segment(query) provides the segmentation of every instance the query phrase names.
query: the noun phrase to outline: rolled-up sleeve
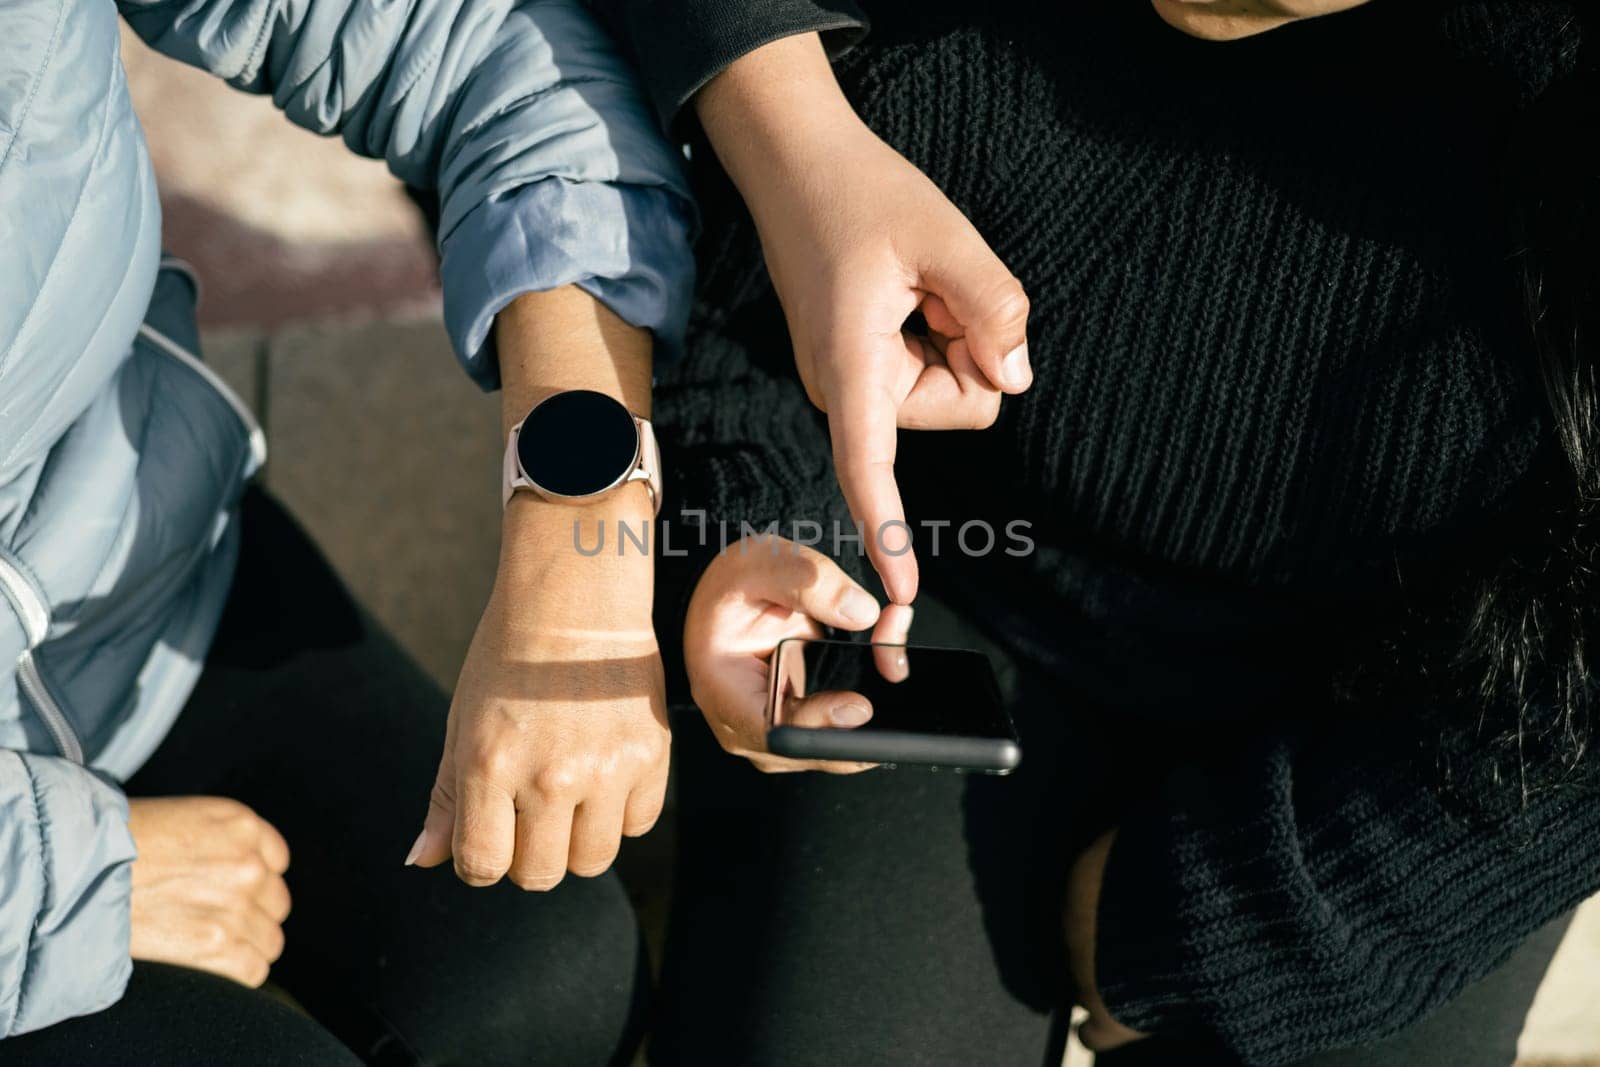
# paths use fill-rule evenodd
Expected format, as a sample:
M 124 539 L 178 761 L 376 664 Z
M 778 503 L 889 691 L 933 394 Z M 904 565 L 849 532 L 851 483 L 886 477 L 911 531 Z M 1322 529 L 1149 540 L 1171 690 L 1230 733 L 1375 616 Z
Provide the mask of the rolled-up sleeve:
M 499 380 L 492 331 L 493 317 L 517 295 L 576 283 L 629 323 L 654 331 L 658 359 L 673 360 L 681 350 L 693 285 L 694 266 L 690 246 L 691 214 L 681 201 L 640 188 L 548 178 L 520 188 L 505 198 L 491 199 L 470 212 L 443 243 L 442 274 L 445 297 L 445 324 L 469 374 L 485 388 L 495 388 Z
M 359 154 L 384 159 L 399 179 L 441 194 L 439 238 L 450 335 L 465 366 L 486 387 L 499 381 L 488 326 L 497 310 L 518 293 L 578 283 L 631 323 L 655 330 L 664 352 L 677 349 L 692 288 L 692 205 L 679 156 L 665 141 L 615 44 L 579 0 L 416 0 L 408 4 L 380 5 L 350 0 L 122 0 L 120 7 L 133 29 L 159 51 L 218 74 L 240 89 L 269 94 L 291 120 L 321 134 L 338 134 Z

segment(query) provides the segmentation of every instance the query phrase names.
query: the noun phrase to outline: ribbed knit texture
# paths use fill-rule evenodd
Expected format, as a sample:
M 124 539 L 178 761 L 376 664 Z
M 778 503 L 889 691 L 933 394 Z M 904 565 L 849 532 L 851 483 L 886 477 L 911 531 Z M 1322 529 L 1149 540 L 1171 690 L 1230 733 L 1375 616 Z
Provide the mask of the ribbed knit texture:
M 914 517 L 1029 519 L 1040 550 L 1026 558 L 928 561 L 930 582 L 948 581 L 1019 649 L 1102 703 L 1152 719 L 1152 735 L 1208 736 L 1121 822 L 1103 893 L 1098 962 L 1102 991 L 1120 1020 L 1143 1031 L 1208 1033 L 1248 1063 L 1273 1064 L 1379 1037 L 1416 1021 L 1504 958 L 1520 939 L 1600 887 L 1600 797 L 1581 781 L 1495 821 L 1464 816 L 1440 796 L 1431 760 L 1440 709 L 1340 703 L 1336 671 L 1393 620 L 1402 593 L 1502 552 L 1539 481 L 1545 435 L 1505 232 L 1498 149 L 1518 110 L 1573 54 L 1570 4 L 1403 0 L 1221 46 L 1174 34 L 1141 2 L 1098 0 L 1047 26 L 1032 5 L 872 3 L 872 35 L 837 64 L 860 114 L 964 209 L 1029 291 L 1035 383 L 986 434 L 902 434 L 899 479 Z M 707 220 L 692 357 L 665 377 L 656 408 L 679 479 L 672 503 L 756 522 L 841 516 L 823 421 L 805 402 L 751 226 L 703 145 L 696 155 Z

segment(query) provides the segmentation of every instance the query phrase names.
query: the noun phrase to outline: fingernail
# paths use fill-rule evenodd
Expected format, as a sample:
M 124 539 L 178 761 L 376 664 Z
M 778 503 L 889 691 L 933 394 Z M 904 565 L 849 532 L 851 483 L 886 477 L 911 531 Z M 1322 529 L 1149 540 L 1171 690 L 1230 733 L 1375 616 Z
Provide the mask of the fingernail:
M 1027 343 L 1023 343 L 1012 350 L 1002 358 L 1001 374 L 1005 384 L 1010 387 L 1018 389 L 1026 388 L 1032 381 L 1032 375 L 1029 363 Z
M 848 728 L 857 727 L 866 723 L 871 717 L 871 710 L 864 704 L 851 702 L 835 706 L 830 711 L 831 720 L 836 726 Z
M 909 639 L 909 633 L 914 617 L 914 609 L 909 606 L 904 606 L 903 611 L 904 624 L 899 629 L 899 643 L 906 643 Z
M 421 854 L 425 845 L 427 833 L 425 828 L 417 837 L 405 859 L 404 865 L 409 866 L 414 865 Z
M 863 626 L 870 625 L 878 616 L 878 605 L 871 595 L 859 589 L 852 589 L 847 591 L 840 605 L 841 614 L 850 622 Z

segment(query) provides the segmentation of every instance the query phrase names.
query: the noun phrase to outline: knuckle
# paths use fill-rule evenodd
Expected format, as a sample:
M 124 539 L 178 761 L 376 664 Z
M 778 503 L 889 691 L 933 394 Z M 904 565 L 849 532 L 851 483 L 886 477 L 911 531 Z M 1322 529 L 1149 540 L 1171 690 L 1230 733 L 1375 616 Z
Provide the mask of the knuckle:
M 477 749 L 468 760 L 469 772 L 475 776 L 497 782 L 507 781 L 516 773 L 516 758 L 510 750 L 501 746 L 487 746 Z
M 203 810 L 209 815 L 217 819 L 229 820 L 244 817 L 253 817 L 254 813 L 250 808 L 241 802 L 230 797 L 216 796 L 204 797 Z
M 203 923 L 198 932 L 198 940 L 203 950 L 210 952 L 220 952 L 229 946 L 233 941 L 232 933 L 224 922 L 216 919 L 210 919 Z
M 547 798 L 556 798 L 569 796 L 576 791 L 583 777 L 578 767 L 571 761 L 562 760 L 548 763 L 535 772 L 533 779 L 533 788 L 540 795 Z
M 261 885 L 272 875 L 259 853 L 250 852 L 239 856 L 228 863 L 225 868 L 225 876 L 230 884 L 242 888 L 247 888 Z
M 243 808 L 231 818 L 234 824 L 242 836 L 248 837 L 252 842 L 258 841 L 270 831 L 270 826 L 258 815 L 248 808 Z
M 631 740 L 622 750 L 622 762 L 628 772 L 627 777 L 632 778 L 637 776 L 638 772 L 657 766 L 670 750 L 667 738 L 655 732 Z
M 227 836 L 236 842 L 246 842 L 252 844 L 261 837 L 265 823 L 251 808 L 241 802 L 227 798 L 218 798 L 216 805 L 212 808 L 211 815 L 214 820 L 219 823 Z
M 1013 276 L 1008 276 L 1005 280 L 995 286 L 989 301 L 989 316 L 992 321 L 1009 324 L 1025 321 L 1031 310 L 1031 303 L 1020 281 Z

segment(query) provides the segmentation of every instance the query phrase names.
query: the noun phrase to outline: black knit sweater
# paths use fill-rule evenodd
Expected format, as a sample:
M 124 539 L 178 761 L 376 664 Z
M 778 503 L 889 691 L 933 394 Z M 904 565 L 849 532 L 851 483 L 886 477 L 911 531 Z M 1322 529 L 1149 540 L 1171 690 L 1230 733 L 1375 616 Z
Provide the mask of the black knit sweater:
M 1503 960 L 1522 938 L 1600 887 L 1600 793 L 1589 776 L 1503 807 L 1463 805 L 1440 786 L 1435 768 L 1441 733 L 1469 740 L 1483 708 L 1419 707 L 1375 694 L 1414 692 L 1409 684 L 1350 685 L 1408 669 L 1377 649 L 1419 597 L 1447 596 L 1471 568 L 1509 552 L 1540 499 L 1548 437 L 1517 300 L 1499 178 L 1503 141 L 1520 108 L 1573 60 L 1572 5 L 1380 0 L 1359 11 L 1223 46 L 1180 37 L 1135 0 L 1098 0 L 1046 25 L 1026 5 L 869 4 L 873 31 L 836 63 L 841 81 L 865 120 L 944 189 L 1027 286 L 1035 383 L 985 434 L 903 434 L 898 472 L 912 518 L 1029 520 L 1039 550 L 1027 557 L 927 559 L 927 586 L 957 600 L 1084 701 L 1150 723 L 1152 785 L 1122 813 L 1099 910 L 1097 974 L 1115 1016 L 1141 1031 L 1210 1034 L 1248 1062 L 1270 1064 L 1379 1037 L 1415 1022 Z M 656 408 L 668 460 L 670 505 L 737 521 L 843 518 L 823 423 L 801 392 L 752 226 L 703 144 L 694 153 L 705 213 L 701 293 L 688 360 L 664 372 Z M 774 35 L 756 5 L 692 4 L 727 14 L 703 20 L 721 63 Z M 689 53 L 651 77 L 665 113 L 708 74 Z M 695 565 L 663 559 L 664 587 L 693 581 Z M 799 1 L 781 5 L 783 33 L 805 27 Z M 811 26 L 839 28 L 839 7 L 829 3 Z

